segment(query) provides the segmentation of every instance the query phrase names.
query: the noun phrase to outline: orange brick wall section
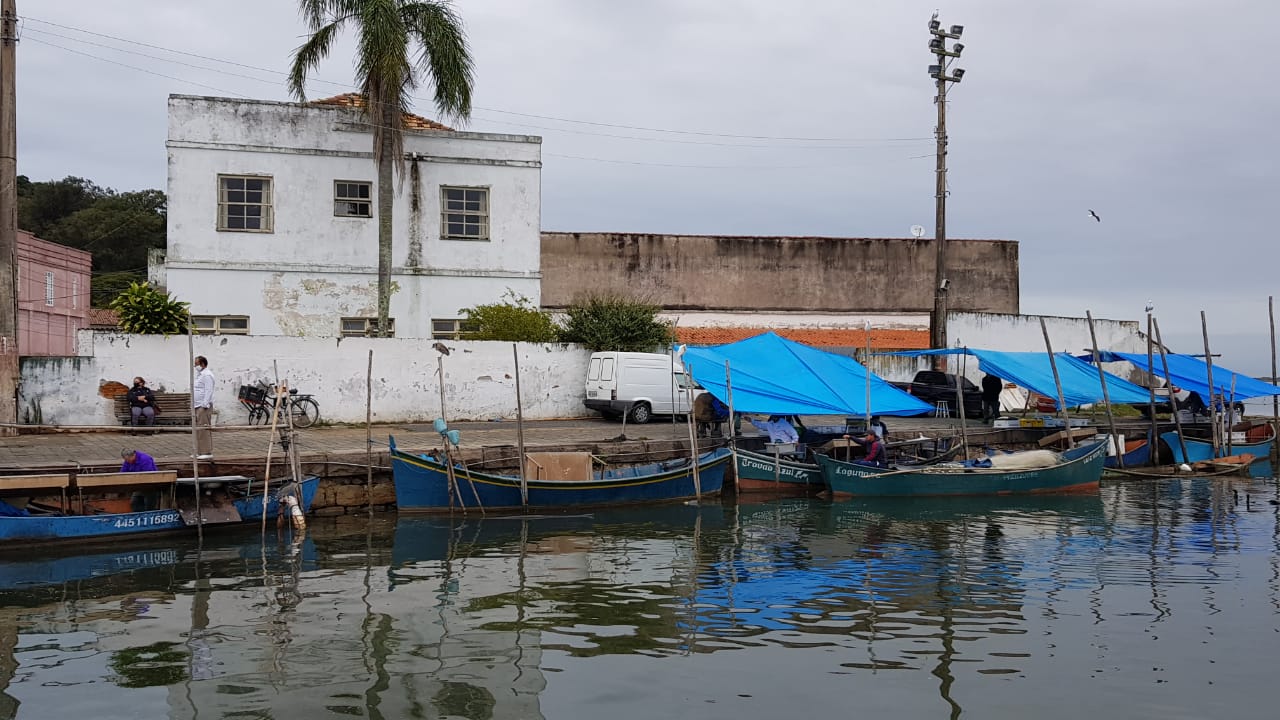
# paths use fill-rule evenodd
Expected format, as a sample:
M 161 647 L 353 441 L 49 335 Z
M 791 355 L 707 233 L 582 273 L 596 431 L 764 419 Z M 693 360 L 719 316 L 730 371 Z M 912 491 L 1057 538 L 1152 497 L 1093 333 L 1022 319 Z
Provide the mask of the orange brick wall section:
M 787 339 L 814 347 L 865 347 L 867 341 L 866 332 L 861 329 L 773 329 L 777 334 Z M 768 328 L 715 328 L 677 327 L 676 332 L 678 342 L 694 345 L 717 345 L 735 342 L 767 332 Z M 872 329 L 870 333 L 872 350 L 902 350 L 925 349 L 929 347 L 929 334 L 927 329 Z

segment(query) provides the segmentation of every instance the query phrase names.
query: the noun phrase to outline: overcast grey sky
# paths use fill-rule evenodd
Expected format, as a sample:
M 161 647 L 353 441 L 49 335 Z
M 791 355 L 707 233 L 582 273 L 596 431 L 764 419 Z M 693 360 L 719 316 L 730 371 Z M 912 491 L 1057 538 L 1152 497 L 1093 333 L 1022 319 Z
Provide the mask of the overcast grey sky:
M 906 237 L 913 223 L 933 229 L 933 114 L 926 23 L 936 7 L 944 24 L 963 24 L 965 80 L 950 93 L 950 237 L 1020 240 L 1023 312 L 1136 319 L 1151 299 L 1170 345 L 1187 353 L 1199 349 L 1199 309 L 1207 310 L 1212 338 L 1239 370 L 1262 375 L 1269 367 L 1266 296 L 1276 293 L 1277 240 L 1269 219 L 1280 177 L 1271 132 L 1280 122 L 1280 96 L 1269 79 L 1280 4 L 1258 0 L 958 0 L 952 2 L 815 0 L 781 3 L 771 0 L 460 0 L 477 64 L 476 109 L 468 129 L 543 135 L 543 227 L 550 230 Z M 288 100 L 282 76 L 78 32 L 75 28 L 261 68 L 284 70 L 305 29 L 288 0 L 131 0 L 17 0 L 24 38 L 19 50 L 19 169 L 36 180 L 78 175 L 121 189 L 165 186 L 165 99 L 170 92 Z M 317 73 L 309 95 L 322 98 L 351 89 L 350 38 Z M 425 99 L 415 110 L 435 117 Z M 654 132 L 637 127 L 709 133 Z

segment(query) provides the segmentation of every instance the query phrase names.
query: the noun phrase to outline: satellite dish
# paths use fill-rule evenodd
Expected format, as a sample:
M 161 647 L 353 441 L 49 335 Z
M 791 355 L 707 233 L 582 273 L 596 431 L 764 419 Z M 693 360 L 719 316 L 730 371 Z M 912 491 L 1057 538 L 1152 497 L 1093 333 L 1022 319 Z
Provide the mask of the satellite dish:
M 922 225 L 913 225 L 910 229 L 912 236 L 916 238 L 920 238 L 923 236 L 925 229 Z

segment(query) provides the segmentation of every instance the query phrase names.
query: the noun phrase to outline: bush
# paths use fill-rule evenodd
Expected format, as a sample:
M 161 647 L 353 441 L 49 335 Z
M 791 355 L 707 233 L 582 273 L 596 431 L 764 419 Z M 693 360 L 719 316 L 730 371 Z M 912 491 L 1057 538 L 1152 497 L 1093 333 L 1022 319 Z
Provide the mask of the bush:
M 508 289 L 503 302 L 479 305 L 459 311 L 467 318 L 465 322 L 470 328 L 466 335 L 466 339 L 542 343 L 551 343 L 559 341 L 559 330 L 549 314 L 534 307 L 530 299 Z
M 655 317 L 661 308 L 656 305 L 618 295 L 602 295 L 580 297 L 567 309 L 565 326 L 561 333 L 561 341 L 582 344 L 592 351 L 617 351 L 648 352 L 663 349 L 674 341 L 675 337 L 671 326 Z
M 188 303 L 175 300 L 166 292 L 162 292 L 151 287 L 147 284 L 134 282 L 110 303 L 110 308 L 118 313 L 120 326 L 125 332 L 139 334 L 161 334 L 166 336 L 174 334 L 186 334 L 189 321 Z

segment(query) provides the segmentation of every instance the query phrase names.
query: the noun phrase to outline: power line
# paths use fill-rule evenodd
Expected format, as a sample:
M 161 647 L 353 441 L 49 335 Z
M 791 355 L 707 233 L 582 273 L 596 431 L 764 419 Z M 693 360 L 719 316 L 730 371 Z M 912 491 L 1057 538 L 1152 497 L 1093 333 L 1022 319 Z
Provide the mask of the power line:
M 880 138 L 781 136 L 758 134 L 741 134 L 653 127 L 583 120 L 479 106 L 473 106 L 473 109 L 500 114 L 581 125 L 669 134 L 748 140 L 766 140 L 788 142 L 913 142 L 932 138 L 908 137 Z M 25 20 L 85 34 L 171 53 L 260 72 L 287 77 L 288 73 L 276 70 L 175 49 L 111 35 L 24 15 Z M 311 78 L 315 82 L 351 90 L 355 88 L 351 84 Z M 226 72 L 199 66 L 190 66 L 212 72 Z M 176 61 L 144 55 L 158 60 L 184 64 Z M 260 81 L 264 81 L 260 78 L 237 75 Z M 561 132 L 573 132 L 566 129 Z
M 27 41 L 56 48 L 68 52 L 104 62 L 183 83 L 212 90 L 248 100 L 247 96 L 220 88 L 161 73 L 105 58 L 88 53 L 34 38 L 27 38 Z

